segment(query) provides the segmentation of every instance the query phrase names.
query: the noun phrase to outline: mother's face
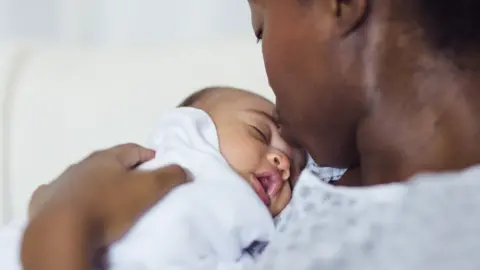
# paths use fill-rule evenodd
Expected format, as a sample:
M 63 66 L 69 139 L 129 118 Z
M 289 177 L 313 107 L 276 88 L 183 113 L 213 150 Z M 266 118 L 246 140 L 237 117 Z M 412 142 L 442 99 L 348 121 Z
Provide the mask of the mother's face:
M 347 32 L 348 28 L 353 29 L 360 20 L 357 14 L 349 14 L 365 8 L 360 6 L 350 7 L 350 2 L 366 2 L 359 0 L 249 0 L 252 13 L 252 22 L 255 33 L 261 38 L 265 64 L 269 82 L 275 93 L 278 113 L 286 138 L 306 148 L 317 163 L 330 166 L 345 167 L 357 162 L 355 139 L 355 128 L 361 113 L 362 96 L 358 86 L 361 79 L 361 71 L 357 66 L 355 44 L 357 38 Z

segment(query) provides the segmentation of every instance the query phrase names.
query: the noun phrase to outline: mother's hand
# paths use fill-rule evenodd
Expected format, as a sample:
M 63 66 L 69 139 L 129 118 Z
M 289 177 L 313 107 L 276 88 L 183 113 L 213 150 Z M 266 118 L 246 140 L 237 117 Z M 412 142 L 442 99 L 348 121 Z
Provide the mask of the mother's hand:
M 178 166 L 170 166 L 151 172 L 145 172 L 133 170 L 137 165 L 154 158 L 154 152 L 133 144 L 127 144 L 96 152 L 77 164 L 71 166 L 51 184 L 41 187 L 33 196 L 30 210 L 31 220 L 25 232 L 22 248 L 22 262 L 25 270 L 32 269 L 90 269 L 91 260 L 95 252 L 123 236 L 142 213 L 154 204 L 173 188 L 188 181 L 185 172 Z

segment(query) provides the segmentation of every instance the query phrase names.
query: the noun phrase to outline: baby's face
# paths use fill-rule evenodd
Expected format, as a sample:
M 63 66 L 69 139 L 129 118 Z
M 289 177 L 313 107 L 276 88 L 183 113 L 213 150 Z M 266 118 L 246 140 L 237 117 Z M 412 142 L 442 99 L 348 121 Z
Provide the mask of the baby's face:
M 218 93 L 216 97 L 216 105 L 207 110 L 215 123 L 217 130 L 221 152 L 231 167 L 247 181 L 266 205 L 273 216 L 278 215 L 286 206 L 292 197 L 292 188 L 291 183 L 295 182 L 304 166 L 306 161 L 305 154 L 302 150 L 294 148 L 286 143 L 284 139 L 280 136 L 279 129 L 274 116 L 275 108 L 274 104 L 255 94 L 227 89 Z

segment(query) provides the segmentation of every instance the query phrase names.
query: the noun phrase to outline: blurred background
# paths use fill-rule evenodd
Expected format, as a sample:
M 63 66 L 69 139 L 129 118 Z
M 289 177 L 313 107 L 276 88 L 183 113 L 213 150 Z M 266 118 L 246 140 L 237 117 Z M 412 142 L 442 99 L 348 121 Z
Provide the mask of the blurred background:
M 149 138 L 159 116 L 165 111 L 174 107 L 192 92 L 211 85 L 230 85 L 251 90 L 274 100 L 273 93 L 269 87 L 263 62 L 261 46 L 257 44 L 251 26 L 248 0 L 0 0 L 0 225 L 9 221 L 25 218 L 30 195 L 39 185 L 55 179 L 68 165 L 85 157 L 89 152 L 121 143 L 132 142 L 148 145 Z
M 250 26 L 250 16 L 247 0 L 0 0 L 0 41 L 19 40 L 55 42 L 91 45 L 116 46 L 155 45 L 173 42 L 188 42 L 202 40 L 235 37 L 253 36 Z

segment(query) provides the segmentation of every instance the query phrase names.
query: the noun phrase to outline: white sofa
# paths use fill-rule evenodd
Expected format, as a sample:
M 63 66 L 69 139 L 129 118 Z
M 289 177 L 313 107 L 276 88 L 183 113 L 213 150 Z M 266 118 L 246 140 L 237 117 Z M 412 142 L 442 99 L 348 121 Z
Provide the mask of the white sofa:
M 69 164 L 80 159 L 93 150 L 125 142 L 135 142 L 142 143 L 146 141 L 156 119 L 163 111 L 174 106 L 190 93 L 205 86 L 223 84 L 251 89 L 270 98 L 274 97 L 266 79 L 260 48 L 253 40 L 233 40 L 229 41 L 151 48 L 123 49 L 97 49 L 81 47 L 64 47 L 52 45 L 10 44 L 0 45 L 0 95 L 2 106 L 0 121 L 0 224 L 15 218 L 24 217 L 30 194 L 40 184 L 52 180 Z

